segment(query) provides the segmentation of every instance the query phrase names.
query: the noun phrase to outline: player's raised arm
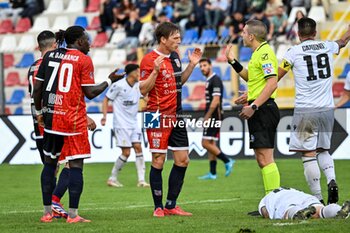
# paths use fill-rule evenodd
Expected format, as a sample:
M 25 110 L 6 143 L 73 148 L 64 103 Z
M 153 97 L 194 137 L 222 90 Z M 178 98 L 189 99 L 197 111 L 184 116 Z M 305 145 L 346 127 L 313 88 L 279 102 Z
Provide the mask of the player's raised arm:
M 97 85 L 82 86 L 83 91 L 85 95 L 88 99 L 92 99 L 99 95 L 100 94 L 108 87 L 113 83 L 123 78 L 125 74 L 125 72 L 124 72 L 120 74 L 115 73 L 120 69 L 117 69 L 110 73 L 107 80 Z
M 246 81 L 248 81 L 248 70 L 246 69 L 235 59 L 234 54 L 232 50 L 232 44 L 231 44 L 227 46 L 225 53 L 226 57 L 228 62 L 237 73 Z
M 150 90 L 152 90 L 155 84 L 156 79 L 158 75 L 160 67 L 164 60 L 164 56 L 158 56 L 154 61 L 154 66 L 152 71 L 148 77 L 144 80 L 141 81 L 139 85 L 141 93 L 144 96 L 146 96 Z M 141 68 L 142 70 L 142 66 L 141 64 Z
M 193 71 L 193 70 L 198 63 L 202 56 L 202 52 L 199 48 L 195 48 L 192 54 L 189 50 L 188 53 L 188 57 L 190 62 L 189 63 L 185 70 L 183 72 L 181 78 L 181 83 L 184 84 L 188 79 Z
M 348 29 L 345 33 L 339 40 L 338 40 L 334 42 L 338 43 L 339 47 L 339 50 L 344 47 L 345 47 L 348 42 L 349 42 L 350 38 L 350 26 L 349 24 Z

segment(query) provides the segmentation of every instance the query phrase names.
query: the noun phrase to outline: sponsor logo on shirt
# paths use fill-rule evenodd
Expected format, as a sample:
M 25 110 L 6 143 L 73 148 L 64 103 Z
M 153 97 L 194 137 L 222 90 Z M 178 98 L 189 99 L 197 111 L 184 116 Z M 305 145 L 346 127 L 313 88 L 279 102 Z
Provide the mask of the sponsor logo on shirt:
M 175 58 L 177 59 L 174 59 L 175 62 L 178 68 L 179 67 L 180 69 L 181 64 L 179 60 L 180 59 Z

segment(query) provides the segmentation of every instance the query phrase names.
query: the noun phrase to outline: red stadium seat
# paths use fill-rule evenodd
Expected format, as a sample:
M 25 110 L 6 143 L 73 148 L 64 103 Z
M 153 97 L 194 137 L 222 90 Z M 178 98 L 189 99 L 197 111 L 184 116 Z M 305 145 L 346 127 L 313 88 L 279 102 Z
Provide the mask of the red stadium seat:
M 86 7 L 85 12 L 95 12 L 99 10 L 100 8 L 100 0 L 90 0 L 89 3 L 90 4 Z
M 14 56 L 13 54 L 4 54 L 4 68 L 8 68 L 13 66 L 14 64 L 14 59 L 15 61 Z
M 101 24 L 99 16 L 95 16 L 92 20 L 90 24 L 87 28 L 89 30 L 97 30 L 101 28 Z
M 203 102 L 199 105 L 198 110 L 205 110 L 206 106 L 206 102 Z
M 12 86 L 19 85 L 20 83 L 20 77 L 18 72 L 9 72 L 7 75 L 5 82 L 5 86 Z
M 196 85 L 193 90 L 189 98 L 187 99 L 190 101 L 197 101 L 205 99 L 205 85 Z
M 26 32 L 30 29 L 32 25 L 31 26 L 31 22 L 29 18 L 21 18 L 18 22 L 15 29 L 15 33 L 21 33 Z
M 10 19 L 6 19 L 2 21 L 0 25 L 0 34 L 11 33 L 13 33 L 14 29 L 14 27 L 12 21 Z
M 108 41 L 108 37 L 106 33 L 104 32 L 100 32 L 102 33 L 98 33 L 95 38 L 92 44 L 92 47 L 103 47 Z
M 332 88 L 334 98 L 335 97 L 340 97 L 342 94 L 344 90 L 344 82 L 334 82 Z
M 9 107 L 5 107 L 5 114 L 7 115 L 11 115 L 12 114 L 10 108 Z
M 24 80 L 20 82 L 20 85 L 23 86 L 28 86 L 29 85 L 29 81 L 27 77 L 25 78 L 24 79 Z

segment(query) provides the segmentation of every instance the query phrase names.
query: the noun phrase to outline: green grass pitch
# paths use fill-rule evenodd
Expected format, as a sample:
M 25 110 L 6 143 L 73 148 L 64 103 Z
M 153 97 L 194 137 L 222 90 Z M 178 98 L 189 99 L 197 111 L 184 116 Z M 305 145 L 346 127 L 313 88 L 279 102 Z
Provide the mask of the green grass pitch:
M 233 172 L 229 178 L 224 177 L 224 168 L 222 163 L 218 161 L 218 179 L 214 181 L 201 181 L 196 178 L 207 172 L 209 166 L 207 161 L 192 160 L 187 172 L 182 192 L 177 203 L 184 209 L 193 213 L 193 217 L 166 217 L 162 219 L 152 218 L 153 203 L 150 190 L 136 187 L 136 171 L 134 163 L 128 163 L 122 171 L 119 180 L 125 187 L 120 189 L 107 187 L 106 182 L 113 164 L 87 164 L 84 168 L 84 190 L 80 203 L 79 214 L 93 222 L 84 224 L 68 224 L 62 219 L 49 223 L 39 223 L 42 212 L 40 181 L 41 165 L 0 165 L 0 232 L 7 232 L 101 232 L 131 232 L 135 233 L 152 232 L 241 232 L 305 232 L 349 232 L 350 226 L 350 219 L 342 220 L 323 219 L 303 221 L 274 221 L 248 216 L 247 212 L 256 210 L 260 199 L 263 195 L 263 186 L 259 168 L 254 160 L 237 160 Z M 281 184 L 308 192 L 308 187 L 304 178 L 301 160 L 297 159 L 276 160 L 281 174 Z M 350 160 L 335 161 L 337 178 L 340 191 L 340 203 L 350 198 Z M 167 192 L 167 179 L 173 161 L 167 161 L 163 172 L 164 192 Z M 324 178 L 322 178 L 323 196 L 327 198 L 327 190 Z M 68 194 L 62 200 L 64 207 L 68 207 Z M 147 163 L 147 180 L 150 165 Z

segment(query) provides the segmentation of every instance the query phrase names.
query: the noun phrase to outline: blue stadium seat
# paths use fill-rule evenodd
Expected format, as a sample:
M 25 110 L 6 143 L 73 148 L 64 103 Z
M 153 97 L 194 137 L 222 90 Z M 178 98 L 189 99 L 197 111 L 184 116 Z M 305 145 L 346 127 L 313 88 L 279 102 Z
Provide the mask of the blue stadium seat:
M 17 115 L 22 115 L 23 113 L 23 108 L 21 107 L 17 107 L 15 110 L 14 114 Z
M 189 91 L 187 86 L 183 86 L 182 89 L 182 100 L 184 100 L 188 98 L 189 96 Z
M 99 103 L 103 102 L 104 97 L 105 98 L 107 91 L 107 89 L 105 90 L 99 95 L 93 99 L 92 100 L 97 103 Z
M 230 28 L 225 27 L 222 31 L 220 35 L 219 45 L 220 44 L 228 44 L 226 43 L 230 40 L 229 29 Z
M 5 9 L 6 8 L 10 8 L 10 3 L 5 1 L 4 2 L 0 2 L 0 8 Z
M 217 39 L 217 34 L 215 30 L 211 29 L 206 29 L 204 30 L 203 30 L 202 34 L 198 41 L 196 42 L 200 44 L 205 44 L 215 42 Z
M 342 74 L 338 77 L 341 79 L 346 78 L 347 75 L 350 70 L 350 63 L 347 63 L 344 68 Z
M 222 80 L 222 75 L 221 68 L 218 66 L 213 66 L 213 72 L 216 73 Z
M 182 42 L 183 45 L 189 45 L 196 42 L 198 39 L 198 34 L 197 30 L 193 29 L 189 29 L 187 30 L 186 30 L 183 37 Z
M 252 55 L 252 51 L 251 48 L 247 47 L 241 47 L 240 50 L 239 54 L 239 58 L 241 62 L 244 61 L 249 61 Z
M 85 95 L 84 100 L 85 98 L 85 103 L 89 103 L 93 100 L 88 99 Z
M 6 104 L 18 104 L 22 103 L 22 100 L 25 96 L 25 91 L 21 89 L 18 89 L 14 91 L 10 99 L 10 100 L 7 101 Z
M 348 101 L 348 102 L 344 104 L 341 108 L 350 108 L 350 101 Z
M 195 67 L 191 75 L 190 76 L 188 81 L 191 82 L 202 81 L 206 81 L 206 79 L 203 75 L 200 69 L 201 68 L 196 67 L 196 69 Z
M 225 73 L 222 77 L 222 81 L 230 81 L 231 79 L 231 69 L 233 69 L 229 66 L 228 68 L 227 66 Z
M 78 16 L 75 21 L 74 25 L 80 26 L 84 28 L 87 28 L 88 26 L 88 21 L 86 16 Z
M 193 109 L 192 105 L 189 103 L 183 103 L 182 105 L 182 109 L 185 111 L 192 111 Z
M 99 113 L 100 111 L 99 107 L 97 106 L 89 106 L 87 109 L 87 113 Z
M 35 61 L 34 54 L 29 52 L 30 53 L 25 53 L 22 58 L 20 62 L 15 66 L 18 68 L 26 68 L 32 65 L 34 62 Z
M 183 58 L 181 60 L 182 63 L 188 63 L 189 62 L 188 53 L 188 52 L 193 53 L 194 49 L 195 48 L 187 48 L 185 52 L 184 53 Z
M 246 91 L 247 89 L 246 85 L 242 84 L 240 84 L 239 87 L 239 91 Z

